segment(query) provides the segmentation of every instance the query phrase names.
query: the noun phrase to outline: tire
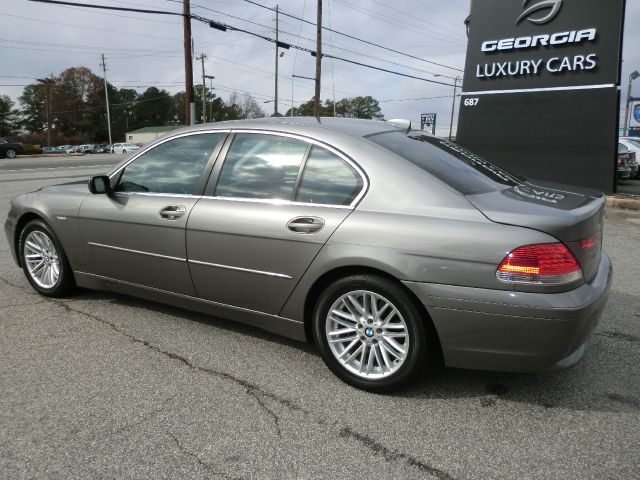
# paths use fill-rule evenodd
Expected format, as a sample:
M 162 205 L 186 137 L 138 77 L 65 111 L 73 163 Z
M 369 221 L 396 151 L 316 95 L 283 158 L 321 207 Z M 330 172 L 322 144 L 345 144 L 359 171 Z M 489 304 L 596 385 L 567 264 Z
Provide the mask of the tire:
M 345 277 L 333 283 L 320 295 L 313 312 L 313 333 L 314 339 L 327 366 L 343 381 L 357 388 L 376 393 L 384 393 L 399 389 L 412 380 L 419 370 L 423 369 L 435 339 L 435 334 L 425 313 L 409 294 L 396 282 L 382 277 L 364 274 Z
M 32 287 L 42 295 L 50 297 L 63 297 L 70 293 L 75 287 L 75 282 L 72 271 L 65 253 L 57 237 L 47 224 L 41 220 L 32 220 L 23 229 L 20 234 L 19 245 L 19 253 L 23 270 Z
M 17 154 L 15 150 L 13 149 L 9 149 L 5 151 L 5 156 L 10 159 L 15 159 Z
M 122 154 L 126 154 L 127 152 L 127 151 L 123 149 Z

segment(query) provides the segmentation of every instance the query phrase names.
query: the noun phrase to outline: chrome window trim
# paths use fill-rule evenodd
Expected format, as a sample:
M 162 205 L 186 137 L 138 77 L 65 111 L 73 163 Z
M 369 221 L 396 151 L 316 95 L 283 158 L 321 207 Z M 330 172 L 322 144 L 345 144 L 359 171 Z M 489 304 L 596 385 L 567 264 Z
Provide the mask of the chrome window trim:
M 95 242 L 87 242 L 89 245 L 97 247 L 130 253 L 132 253 L 159 258 L 176 261 L 185 262 L 188 261 L 183 258 L 164 255 L 148 252 L 130 249 L 97 243 Z
M 236 271 L 247 273 L 250 273 L 267 276 L 288 279 L 293 279 L 289 275 L 271 272 L 257 270 L 231 266 L 189 259 L 188 262 L 193 264 Z
M 157 192 L 137 192 L 129 191 L 131 192 L 124 191 L 120 192 L 114 192 L 114 195 L 119 196 L 117 195 L 130 196 L 144 196 L 165 197 L 178 198 L 199 199 L 203 197 L 200 195 L 180 194 L 176 194 Z
M 300 134 L 260 129 L 249 129 L 244 128 L 240 129 L 230 129 L 230 133 L 235 134 L 241 133 L 258 134 L 286 137 L 302 141 L 308 144 L 316 145 L 329 151 L 350 165 L 362 179 L 363 185 L 359 193 L 349 205 L 332 205 L 316 204 L 301 202 L 296 202 L 285 200 L 280 200 L 288 204 L 326 206 L 337 208 L 345 208 L 354 209 L 367 192 L 369 187 L 369 181 L 367 176 L 359 165 L 344 153 L 332 146 L 321 141 Z M 256 200 L 269 203 L 279 199 L 246 199 L 238 197 L 220 197 L 216 196 L 204 198 L 219 198 L 223 199 L 238 198 L 242 201 L 247 201 Z M 223 165 L 226 158 L 226 156 L 223 160 Z
M 117 167 L 107 175 L 111 178 L 110 179 L 119 173 L 131 163 L 143 154 L 160 145 L 168 141 L 191 135 L 195 135 L 215 133 L 224 133 L 228 134 L 231 130 L 228 128 L 223 129 L 200 130 L 184 132 L 164 139 L 156 143 L 155 142 L 145 147 L 141 147 L 132 157 L 123 164 Z
M 222 201 L 242 202 L 249 203 L 256 203 L 280 206 L 298 206 L 322 208 L 345 209 L 351 210 L 354 208 L 349 205 L 343 205 L 321 204 L 314 203 L 294 202 L 288 200 L 276 199 L 256 199 L 236 197 L 205 196 L 200 197 L 204 199 Z

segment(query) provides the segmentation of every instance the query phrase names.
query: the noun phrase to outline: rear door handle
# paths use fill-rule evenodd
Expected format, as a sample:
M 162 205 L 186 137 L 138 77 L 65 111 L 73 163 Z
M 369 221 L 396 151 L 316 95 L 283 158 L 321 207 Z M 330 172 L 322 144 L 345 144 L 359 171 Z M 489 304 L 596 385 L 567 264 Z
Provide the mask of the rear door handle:
M 321 230 L 324 226 L 325 222 L 322 218 L 316 217 L 296 217 L 287 222 L 287 228 L 291 231 L 297 233 L 302 233 L 306 234 L 315 233 Z
M 183 216 L 186 212 L 186 207 L 179 205 L 169 205 L 161 209 L 159 213 L 161 217 L 170 220 L 174 220 L 179 218 Z

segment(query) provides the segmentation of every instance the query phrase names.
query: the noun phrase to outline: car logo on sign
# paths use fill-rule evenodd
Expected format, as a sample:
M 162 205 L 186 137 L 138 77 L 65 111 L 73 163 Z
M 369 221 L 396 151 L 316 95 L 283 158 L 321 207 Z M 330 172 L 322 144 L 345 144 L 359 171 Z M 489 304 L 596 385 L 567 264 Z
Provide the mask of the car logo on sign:
M 528 7 L 520 16 L 516 21 L 516 25 L 526 19 L 532 23 L 541 25 L 549 22 L 555 18 L 561 9 L 563 0 L 542 0 Z M 541 10 L 545 10 L 547 9 L 551 9 L 546 15 L 533 18 L 532 15 Z M 531 0 L 524 0 L 523 7 L 526 7 Z

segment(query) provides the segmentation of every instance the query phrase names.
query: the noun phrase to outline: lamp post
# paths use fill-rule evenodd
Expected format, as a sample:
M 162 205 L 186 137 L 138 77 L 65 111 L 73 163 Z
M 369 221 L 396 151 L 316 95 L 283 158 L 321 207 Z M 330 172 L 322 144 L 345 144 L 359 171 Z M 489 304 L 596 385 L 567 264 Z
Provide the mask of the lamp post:
M 630 74 L 629 79 L 627 96 L 626 101 L 625 117 L 624 126 L 624 135 L 628 137 L 629 118 L 630 98 L 631 96 L 632 82 L 640 77 L 640 72 L 635 71 Z
M 458 82 L 463 80 L 458 75 L 454 78 L 439 74 L 434 74 L 434 77 L 442 77 L 454 80 L 454 91 L 452 104 L 450 124 L 449 141 L 452 141 L 452 134 L 453 122 L 455 110 L 455 105 L 457 93 Z
M 216 76 L 209 75 L 205 75 L 205 78 L 210 80 L 210 92 L 214 91 L 213 90 L 212 82 L 215 77 Z M 209 118 L 210 122 L 213 122 L 213 101 L 211 101 L 210 104 L 210 113 Z

